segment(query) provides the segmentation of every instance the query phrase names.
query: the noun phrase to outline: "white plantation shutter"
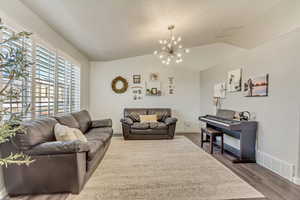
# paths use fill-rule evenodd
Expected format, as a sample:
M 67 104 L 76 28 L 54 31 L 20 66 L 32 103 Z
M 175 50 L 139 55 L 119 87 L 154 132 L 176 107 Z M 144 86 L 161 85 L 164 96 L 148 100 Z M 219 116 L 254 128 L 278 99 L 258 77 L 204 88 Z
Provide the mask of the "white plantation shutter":
M 58 55 L 58 68 L 57 77 L 58 75 L 57 82 L 57 93 L 58 91 L 57 100 L 57 113 L 67 113 L 71 112 L 71 77 L 72 67 L 71 63 L 62 57 Z
M 33 63 L 35 63 L 28 68 L 28 79 L 20 81 L 15 80 L 9 86 L 13 86 L 21 91 L 21 95 L 16 100 L 11 98 L 6 100 L 1 105 L 10 112 L 19 114 L 24 118 L 35 118 L 55 115 L 56 114 L 73 112 L 80 110 L 80 67 L 66 57 L 56 53 L 57 51 L 50 48 L 42 42 L 30 39 L 26 39 L 23 41 L 27 50 L 27 59 Z M 4 30 L 0 32 L 0 41 L 8 38 L 13 35 L 13 31 L 9 30 Z M 8 74 L 2 71 L 0 74 L 0 80 L 1 78 L 0 86 L 5 84 L 8 80 Z M 8 45 L 16 48 L 21 47 L 22 43 L 13 41 L 8 44 Z M 29 112 L 25 115 L 24 111 L 30 104 L 31 106 Z
M 71 84 L 71 110 L 72 112 L 81 110 L 80 109 L 80 68 L 78 66 L 74 65 L 72 65 L 72 69 Z
M 17 114 L 21 116 L 23 118 L 32 118 L 32 114 L 30 111 L 26 113 L 25 112 L 27 108 L 31 105 L 31 99 L 32 77 L 32 66 L 28 66 L 27 71 L 28 71 L 28 75 L 26 79 L 12 81 L 6 91 L 10 91 L 12 87 L 20 91 L 20 94 L 18 98 L 8 98 L 4 101 L 2 105 L 4 109 L 11 113 Z M 26 48 L 26 59 L 30 62 L 34 61 L 33 60 L 33 41 L 30 39 L 23 39 L 19 41 L 12 41 L 7 44 L 7 46 L 14 48 L 19 48 L 23 47 Z M 2 40 L 5 40 L 10 38 L 14 33 L 13 29 L 9 28 L 7 29 L 2 31 L 1 36 L 2 34 Z M 1 73 L 2 81 L 2 87 L 6 84 L 9 79 L 8 78 L 8 74 L 2 71 Z
M 37 117 L 54 115 L 55 88 L 55 73 L 56 57 L 55 52 L 49 50 L 37 43 L 36 48 L 36 61 L 35 84 L 35 116 Z

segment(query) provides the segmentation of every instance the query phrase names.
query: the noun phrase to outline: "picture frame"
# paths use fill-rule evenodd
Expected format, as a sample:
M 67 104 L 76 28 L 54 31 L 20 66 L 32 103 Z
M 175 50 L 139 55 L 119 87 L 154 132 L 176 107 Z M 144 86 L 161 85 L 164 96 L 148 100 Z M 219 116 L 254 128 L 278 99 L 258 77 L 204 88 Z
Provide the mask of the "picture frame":
M 227 87 L 228 92 L 237 92 L 242 91 L 242 70 L 240 67 L 239 69 L 233 70 L 228 72 Z
M 269 74 L 266 74 L 257 76 L 253 77 L 250 77 L 244 84 L 244 96 L 247 97 L 267 97 L 269 94 Z
M 141 84 L 141 75 L 133 75 L 133 83 L 136 84 Z

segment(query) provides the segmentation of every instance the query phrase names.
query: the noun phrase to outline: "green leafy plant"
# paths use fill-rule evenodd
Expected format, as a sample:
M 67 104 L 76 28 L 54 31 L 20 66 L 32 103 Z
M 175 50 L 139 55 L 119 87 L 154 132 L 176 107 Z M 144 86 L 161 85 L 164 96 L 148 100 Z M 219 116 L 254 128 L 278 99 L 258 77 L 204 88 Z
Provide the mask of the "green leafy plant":
M 1 75 L 7 77 L 7 82 L 6 80 L 4 84 L 3 81 L 0 88 L 0 104 L 3 104 L 5 101 L 20 98 L 22 90 L 14 86 L 13 81 L 19 81 L 26 80 L 29 75 L 28 71 L 28 67 L 34 63 L 28 61 L 27 56 L 27 51 L 25 43 L 25 40 L 31 36 L 31 33 L 25 32 L 14 33 L 9 38 L 2 41 L 0 39 L 0 71 Z M 0 144 L 8 142 L 15 136 L 17 132 L 25 132 L 20 124 L 21 118 L 20 114 L 13 113 L 7 109 L 4 109 L 1 105 L 0 110 Z M 28 165 L 34 161 L 28 156 L 22 153 L 12 154 L 4 158 L 0 158 L 0 166 L 7 166 L 11 164 L 24 164 Z M 2 24 L 2 21 L 0 17 L 0 32 L 7 30 L 7 27 Z M 27 105 L 25 109 L 21 113 L 26 114 L 30 106 L 31 105 Z M 14 45 L 9 45 L 15 42 L 22 44 L 20 46 Z

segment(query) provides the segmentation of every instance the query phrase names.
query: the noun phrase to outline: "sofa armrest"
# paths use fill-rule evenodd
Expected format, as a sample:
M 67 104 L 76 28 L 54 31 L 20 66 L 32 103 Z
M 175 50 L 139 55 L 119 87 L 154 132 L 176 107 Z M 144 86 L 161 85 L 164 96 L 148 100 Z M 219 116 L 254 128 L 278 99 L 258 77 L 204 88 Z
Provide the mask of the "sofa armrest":
M 62 154 L 73 153 L 86 152 L 90 150 L 88 143 L 82 142 L 78 140 L 74 141 L 70 141 L 64 142 L 61 141 L 47 142 L 37 145 L 29 150 L 23 152 L 29 155 L 51 155 Z
M 91 128 L 95 128 L 106 127 L 112 127 L 112 120 L 110 119 L 104 119 L 102 120 L 92 120 L 91 123 Z
M 122 123 L 124 123 L 128 125 L 132 125 L 133 124 L 133 120 L 127 117 L 124 118 L 119 121 Z
M 175 124 L 177 122 L 177 118 L 169 117 L 164 120 L 164 121 L 166 124 L 167 125 Z

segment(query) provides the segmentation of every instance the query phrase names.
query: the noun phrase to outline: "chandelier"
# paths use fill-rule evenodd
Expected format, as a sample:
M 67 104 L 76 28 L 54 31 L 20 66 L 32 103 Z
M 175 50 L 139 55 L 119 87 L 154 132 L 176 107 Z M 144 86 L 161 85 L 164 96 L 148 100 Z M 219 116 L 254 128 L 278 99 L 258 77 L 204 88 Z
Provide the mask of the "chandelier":
M 168 29 L 170 32 L 170 37 L 169 39 L 159 40 L 160 48 L 159 50 L 154 51 L 154 54 L 155 56 L 156 54 L 163 64 L 168 65 L 173 62 L 177 64 L 182 62 L 183 60 L 183 54 L 188 53 L 189 53 L 189 49 L 183 48 L 182 44 L 181 43 L 182 39 L 179 35 L 179 37 L 176 37 L 173 33 L 173 31 L 175 27 L 174 25 L 170 25 L 168 28 Z

